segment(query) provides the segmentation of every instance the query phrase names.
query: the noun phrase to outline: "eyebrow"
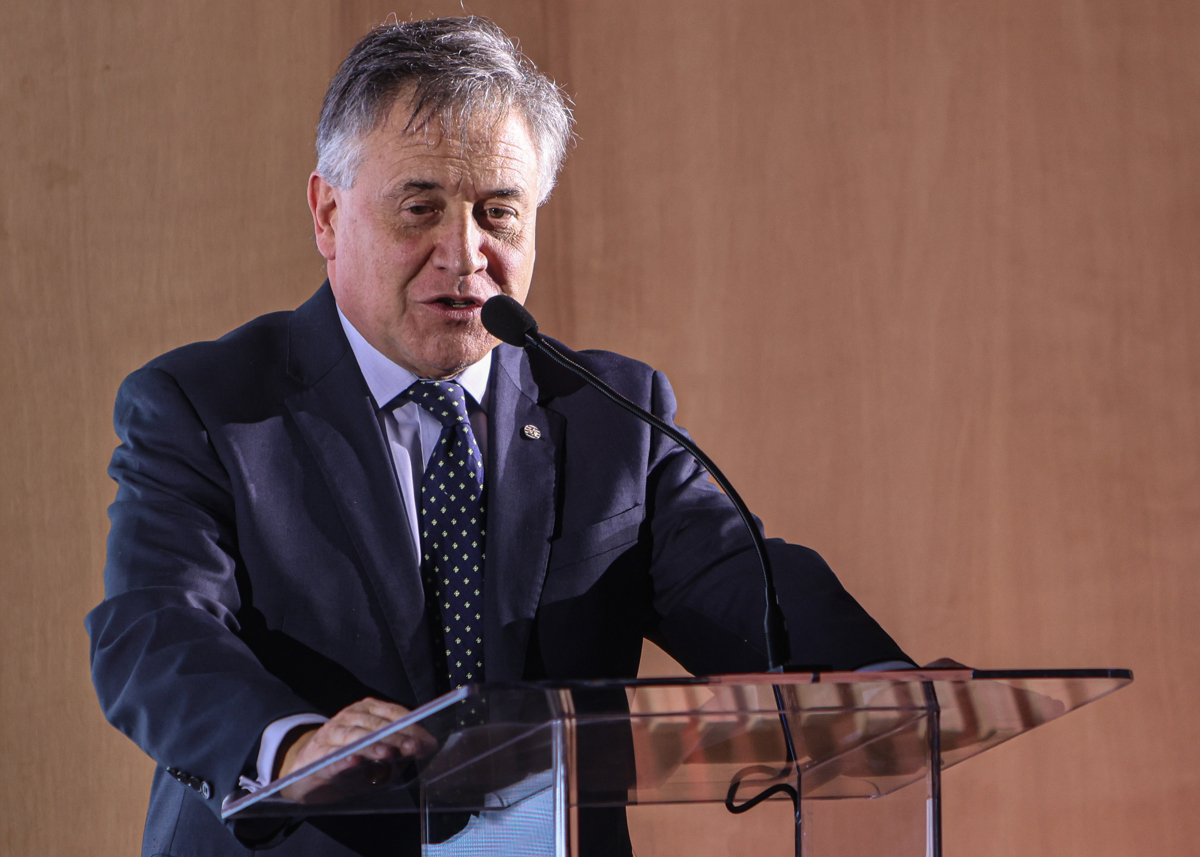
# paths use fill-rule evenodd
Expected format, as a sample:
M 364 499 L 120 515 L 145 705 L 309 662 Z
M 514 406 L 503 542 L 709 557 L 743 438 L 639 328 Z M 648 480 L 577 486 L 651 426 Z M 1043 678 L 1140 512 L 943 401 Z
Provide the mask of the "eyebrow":
M 441 189 L 441 185 L 436 182 L 428 180 L 410 180 L 395 187 L 386 193 L 387 197 L 393 199 L 399 198 L 412 191 L 424 191 Z
M 396 199 L 415 191 L 441 190 L 442 186 L 437 181 L 413 179 L 395 187 L 386 194 L 387 198 Z M 486 199 L 496 198 L 505 199 L 524 199 L 526 195 L 520 187 L 503 187 L 491 190 L 482 196 Z

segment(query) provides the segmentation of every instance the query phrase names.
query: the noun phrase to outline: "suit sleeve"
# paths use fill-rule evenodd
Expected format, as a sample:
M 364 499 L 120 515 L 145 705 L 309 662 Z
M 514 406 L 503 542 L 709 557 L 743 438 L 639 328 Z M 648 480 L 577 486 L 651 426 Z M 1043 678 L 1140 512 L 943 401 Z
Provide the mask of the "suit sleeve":
M 117 496 L 109 511 L 111 525 L 105 571 L 105 599 L 85 620 L 91 640 L 92 678 L 106 718 L 162 766 L 180 771 L 213 811 L 219 813 L 222 797 L 234 788 L 265 727 L 274 720 L 312 708 L 264 668 L 239 637 L 240 565 L 229 479 L 196 412 L 175 380 L 164 371 L 148 367 L 128 377 L 118 393 L 114 422 L 120 441 L 108 471 L 117 484 Z
M 708 478 L 707 472 L 673 441 L 655 432 L 652 442 L 647 500 L 652 542 L 651 566 L 655 611 L 661 620 L 655 636 L 671 655 L 695 675 L 760 671 L 766 667 L 763 621 L 765 598 L 762 574 L 750 537 L 731 502 Z M 912 661 L 842 586 L 821 556 L 808 548 L 773 539 L 766 542 L 780 602 L 787 621 L 792 664 L 845 671 L 888 660 Z M 676 412 L 675 397 L 664 375 L 654 373 L 651 409 L 672 424 Z

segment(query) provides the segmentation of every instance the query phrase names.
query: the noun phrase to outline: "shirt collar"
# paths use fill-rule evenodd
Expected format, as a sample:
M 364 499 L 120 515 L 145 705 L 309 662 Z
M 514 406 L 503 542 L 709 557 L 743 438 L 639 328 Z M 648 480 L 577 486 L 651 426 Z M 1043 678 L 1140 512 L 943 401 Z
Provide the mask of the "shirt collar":
M 338 316 L 358 364 L 378 407 L 386 406 L 418 380 L 416 375 L 395 363 L 372 346 L 350 322 L 338 306 Z M 486 411 L 486 396 L 491 366 L 491 352 L 482 359 L 467 367 L 452 379 L 458 382 L 477 405 Z

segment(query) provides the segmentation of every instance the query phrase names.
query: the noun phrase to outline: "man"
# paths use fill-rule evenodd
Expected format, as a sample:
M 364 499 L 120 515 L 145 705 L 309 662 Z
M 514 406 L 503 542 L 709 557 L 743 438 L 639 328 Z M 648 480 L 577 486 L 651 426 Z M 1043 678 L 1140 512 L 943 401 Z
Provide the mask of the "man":
M 328 282 L 297 311 L 261 317 L 215 342 L 193 344 L 160 357 L 125 380 L 114 415 L 120 442 L 109 470 L 119 486 L 111 517 L 105 601 L 89 615 L 94 679 L 106 716 L 157 761 L 143 853 L 247 855 L 247 849 L 218 821 L 222 801 L 239 783 L 250 788 L 301 767 L 463 682 L 634 676 L 644 636 L 651 635 L 695 673 L 751 671 L 763 668 L 761 580 L 747 536 L 730 504 L 682 449 L 551 367 L 491 338 L 480 325 L 480 306 L 494 294 L 525 300 L 533 274 L 537 209 L 549 196 L 570 135 L 570 117 L 561 95 L 491 22 L 469 17 L 378 27 L 356 46 L 331 85 L 318 127 L 318 164 L 308 186 L 317 246 L 327 261 Z M 796 660 L 851 669 L 905 657 L 809 550 L 773 542 L 772 550 Z M 416 848 L 415 820 L 314 820 L 287 831 L 279 855 L 336 855 Z M 664 376 L 637 362 L 598 351 L 577 358 L 634 401 L 671 421 L 675 402 Z M 622 819 L 609 811 L 582 819 L 582 842 L 592 853 L 629 853 Z M 414 729 L 378 751 L 380 757 L 418 757 L 433 751 L 428 736 Z

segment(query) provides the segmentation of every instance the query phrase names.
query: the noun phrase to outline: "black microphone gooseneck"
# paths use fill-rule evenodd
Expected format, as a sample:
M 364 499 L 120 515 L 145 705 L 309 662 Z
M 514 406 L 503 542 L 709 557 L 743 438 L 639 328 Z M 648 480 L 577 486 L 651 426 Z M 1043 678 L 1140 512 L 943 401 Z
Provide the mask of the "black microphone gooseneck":
M 790 648 L 784 616 L 779 605 L 764 540 L 743 500 L 714 462 L 689 438 L 676 428 L 632 402 L 545 340 L 531 314 L 518 301 L 507 295 L 497 295 L 485 302 L 481 315 L 483 325 L 493 336 L 512 346 L 535 349 L 583 380 L 614 403 L 677 442 L 701 463 L 733 503 L 746 528 L 750 533 L 763 575 L 766 605 L 763 623 L 769 672 L 781 671 L 790 659 Z
M 629 400 L 548 342 L 540 335 L 536 321 L 523 305 L 509 295 L 496 295 L 485 302 L 481 314 L 482 323 L 489 333 L 509 345 L 537 350 L 557 364 L 580 378 L 615 404 L 674 440 L 700 462 L 730 499 L 751 536 L 763 575 L 766 606 L 763 622 L 769 672 L 782 672 L 791 657 L 785 619 L 779 604 L 764 540 L 743 500 L 714 462 L 689 438 L 677 429 Z M 763 766 L 750 766 L 736 773 L 727 792 L 725 806 L 732 814 L 745 812 L 776 793 L 786 793 L 793 803 L 797 853 L 801 853 L 801 821 L 800 768 L 781 687 L 776 683 L 772 688 L 779 715 L 785 748 L 786 766 L 779 771 Z M 750 774 L 767 774 L 773 779 L 787 779 L 794 771 L 795 785 L 785 782 L 777 783 L 739 805 L 735 802 L 744 777 Z

